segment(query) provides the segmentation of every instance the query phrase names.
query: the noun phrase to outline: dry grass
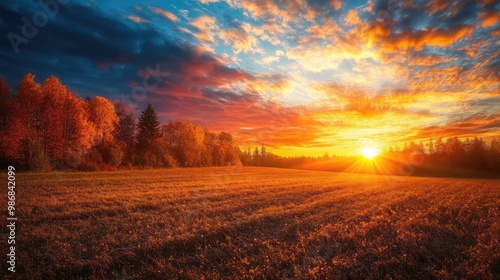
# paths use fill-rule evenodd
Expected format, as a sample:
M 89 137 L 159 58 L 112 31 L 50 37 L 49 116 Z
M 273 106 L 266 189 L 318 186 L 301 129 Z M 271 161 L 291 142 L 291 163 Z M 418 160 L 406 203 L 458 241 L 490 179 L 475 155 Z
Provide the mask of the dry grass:
M 498 279 L 500 275 L 500 181 L 432 178 L 393 177 L 250 167 L 235 168 L 213 168 L 84 173 L 19 174 L 17 178 L 18 223 L 17 276 L 26 279 L 59 278 L 180 279 L 370 279 L 409 278 L 418 279 L 451 278 Z M 6 263 L 2 261 L 2 274 L 6 274 Z M 2 205 L 6 205 L 6 195 L 2 195 Z

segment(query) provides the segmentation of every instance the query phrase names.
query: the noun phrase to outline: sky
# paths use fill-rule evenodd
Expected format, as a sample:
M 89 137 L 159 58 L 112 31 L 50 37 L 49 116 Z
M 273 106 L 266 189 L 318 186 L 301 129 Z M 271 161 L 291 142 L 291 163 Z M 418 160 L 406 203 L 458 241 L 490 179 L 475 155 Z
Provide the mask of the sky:
M 442 137 L 482 137 L 486 139 L 500 135 L 500 0 L 377 1 L 317 0 L 235 0 L 145 1 L 117 0 L 0 1 L 0 73 L 15 88 L 26 72 L 34 73 L 41 84 L 49 75 L 54 75 L 81 97 L 100 96 L 129 104 L 137 116 L 147 103 L 153 104 L 162 122 L 190 120 L 211 130 L 230 132 L 242 148 L 266 145 L 268 151 L 281 155 L 353 155 L 368 147 L 378 148 L 413 141 L 417 142 Z

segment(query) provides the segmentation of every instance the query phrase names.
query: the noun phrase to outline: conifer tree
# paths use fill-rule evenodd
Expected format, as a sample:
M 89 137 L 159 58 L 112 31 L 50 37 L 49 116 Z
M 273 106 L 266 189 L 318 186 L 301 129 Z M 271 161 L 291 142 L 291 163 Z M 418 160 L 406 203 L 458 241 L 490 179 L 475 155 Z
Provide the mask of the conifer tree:
M 145 110 L 141 112 L 139 119 L 138 126 L 138 133 L 137 137 L 138 143 L 140 147 L 145 147 L 155 139 L 160 138 L 161 136 L 160 124 L 158 120 L 157 114 L 151 104 L 148 104 Z

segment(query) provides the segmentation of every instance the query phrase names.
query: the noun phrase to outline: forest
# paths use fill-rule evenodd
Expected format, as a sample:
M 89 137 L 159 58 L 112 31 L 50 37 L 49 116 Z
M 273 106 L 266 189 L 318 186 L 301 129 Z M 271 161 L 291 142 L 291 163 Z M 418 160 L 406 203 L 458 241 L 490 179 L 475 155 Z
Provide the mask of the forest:
M 232 135 L 226 132 L 215 133 L 191 122 L 171 121 L 165 124 L 160 123 L 155 109 L 149 103 L 136 120 L 129 106 L 120 102 L 114 102 L 99 96 L 83 99 L 64 85 L 54 76 L 47 77 L 42 86 L 35 81 L 35 75 L 27 73 L 18 86 L 16 95 L 5 80 L 0 76 L 0 166 L 15 165 L 20 169 L 41 171 L 72 169 L 89 171 L 144 168 L 197 167 L 243 165 L 387 174 L 394 175 L 435 174 L 455 175 L 465 172 L 480 172 L 498 175 L 500 168 L 500 137 L 493 138 L 489 143 L 478 137 L 462 139 L 456 137 L 431 139 L 424 143 L 405 143 L 402 148 L 398 146 L 385 148 L 375 161 L 368 163 L 356 156 L 344 157 L 325 155 L 321 157 L 282 157 L 266 151 L 265 146 L 242 150 L 236 145 Z
M 294 157 L 282 157 L 266 151 L 264 145 L 260 149 L 256 147 L 252 152 L 249 148 L 244 152 L 240 152 L 239 156 L 243 165 L 319 170 L 340 172 L 369 173 L 388 175 L 406 175 L 470 177 L 500 177 L 500 137 L 496 136 L 488 143 L 481 138 L 477 137 L 461 139 L 457 137 L 431 139 L 426 142 L 414 142 L 404 143 L 403 148 L 397 145 L 385 147 L 374 160 L 369 160 L 359 156 L 330 156 L 327 152 L 321 157 L 298 156 Z
M 159 123 L 157 114 L 150 104 L 144 109 L 137 121 L 126 104 L 118 102 L 113 103 L 108 99 L 98 96 L 84 100 L 61 83 L 57 77 L 49 76 L 42 85 L 36 83 L 34 74 L 26 74 L 18 86 L 17 94 L 13 95 L 11 87 L 0 77 L 0 165 L 15 165 L 18 169 L 42 171 L 57 169 L 74 169 L 91 171 L 138 167 L 143 168 L 188 167 L 241 165 L 231 134 L 223 132 L 217 134 L 190 122 L 171 122 L 163 125 Z

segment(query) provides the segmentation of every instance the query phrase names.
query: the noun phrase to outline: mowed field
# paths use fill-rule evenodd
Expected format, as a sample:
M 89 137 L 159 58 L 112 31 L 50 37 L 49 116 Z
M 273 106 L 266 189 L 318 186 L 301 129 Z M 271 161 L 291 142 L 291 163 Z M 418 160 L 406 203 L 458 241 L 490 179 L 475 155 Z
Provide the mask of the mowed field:
M 17 174 L 17 225 L 16 273 L 17 279 L 221 279 L 436 279 L 468 278 L 473 279 L 500 279 L 500 180 L 397 177 L 253 167 L 203 168 L 82 173 Z M 6 259 L 6 238 L 2 238 L 2 260 Z M 6 194 L 1 196 L 3 218 L 7 202 Z M 2 275 L 7 274 L 7 263 L 2 261 Z

